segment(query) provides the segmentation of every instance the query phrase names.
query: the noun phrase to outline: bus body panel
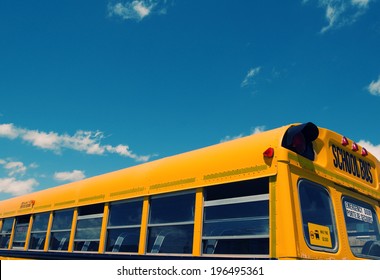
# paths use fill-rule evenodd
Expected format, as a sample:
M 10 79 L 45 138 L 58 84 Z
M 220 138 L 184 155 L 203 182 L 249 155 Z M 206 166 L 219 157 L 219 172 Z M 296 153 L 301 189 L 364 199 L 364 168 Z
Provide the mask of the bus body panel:
M 69 259 L 74 258 L 103 259 L 224 258 L 281 259 L 346 259 L 377 258 L 377 245 L 379 241 L 379 216 L 380 212 L 379 161 L 361 146 L 339 134 L 323 128 L 318 128 L 318 137 L 312 140 L 313 156 L 306 156 L 293 148 L 284 146 L 284 141 L 289 129 L 300 124 L 293 124 L 265 132 L 109 173 L 0 202 L 0 254 L 5 258 Z M 128 203 L 141 207 L 140 220 L 131 224 L 111 224 L 120 220 L 114 211 L 120 203 L 127 208 Z M 173 201 L 186 197 L 193 199 L 192 204 L 184 200 L 182 205 L 176 204 L 177 209 L 167 210 L 168 205 L 161 205 L 162 213 L 171 217 L 160 221 L 152 215 L 160 201 Z M 182 254 L 174 245 L 162 246 L 173 232 L 190 243 Z M 125 238 L 126 233 L 138 235 L 129 246 L 129 251 L 119 252 L 119 247 L 126 246 L 123 242 L 132 242 Z M 66 228 L 57 228 L 56 217 L 69 219 Z M 94 243 L 98 246 L 92 252 L 80 251 Z M 188 211 L 192 219 L 179 215 L 180 211 Z M 43 229 L 34 229 L 34 222 L 44 224 Z M 56 237 L 60 237 L 61 243 L 52 245 Z M 373 253 L 363 253 L 370 246 Z M 85 233 L 86 229 L 96 230 L 92 233 Z M 300 127 L 314 127 L 308 124 Z

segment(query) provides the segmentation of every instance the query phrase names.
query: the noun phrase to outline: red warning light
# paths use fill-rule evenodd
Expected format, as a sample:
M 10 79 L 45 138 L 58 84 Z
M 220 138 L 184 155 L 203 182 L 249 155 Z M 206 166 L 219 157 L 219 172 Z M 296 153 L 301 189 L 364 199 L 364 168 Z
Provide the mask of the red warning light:
M 363 147 L 361 153 L 362 156 L 367 156 L 368 155 L 368 151 Z
M 263 157 L 269 158 L 273 158 L 274 154 L 274 148 L 270 147 L 268 149 L 264 151 L 263 155 L 265 156 Z
M 358 151 L 358 149 L 359 149 L 357 144 L 354 142 L 353 141 L 352 147 L 352 151 Z
M 347 146 L 349 143 L 348 144 L 348 139 L 344 136 L 343 135 L 341 143 L 343 146 Z

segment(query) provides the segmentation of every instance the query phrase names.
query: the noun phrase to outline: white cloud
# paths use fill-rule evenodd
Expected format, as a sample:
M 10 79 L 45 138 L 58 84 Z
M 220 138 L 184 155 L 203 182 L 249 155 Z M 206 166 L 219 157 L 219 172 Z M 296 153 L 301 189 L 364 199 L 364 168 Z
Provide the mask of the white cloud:
M 20 180 L 16 180 L 18 179 L 12 177 L 10 178 L 0 178 L 0 192 L 7 193 L 8 193 L 15 196 L 20 195 L 21 195 L 32 192 L 34 187 L 39 185 L 39 183 L 34 179 Z
M 328 24 L 321 29 L 321 33 L 324 33 L 330 30 L 339 28 L 355 23 L 359 17 L 363 15 L 369 7 L 369 5 L 372 0 L 318 0 L 318 6 L 325 10 L 325 17 L 328 23 Z M 313 1 L 307 1 L 303 0 L 303 4 L 307 4 Z
M 368 141 L 364 140 L 361 140 L 357 143 L 366 149 L 371 153 L 380 161 L 380 143 L 379 145 L 375 145 Z
M 103 133 L 99 131 L 91 132 L 93 131 L 83 131 L 78 131 L 72 136 L 66 134 L 61 136 L 60 139 L 61 147 L 65 147 L 71 149 L 85 152 L 88 154 L 94 154 L 101 155 L 105 153 L 105 148 L 100 145 L 101 140 L 105 138 Z
M 373 95 L 378 96 L 380 96 L 380 75 L 377 81 L 372 81 L 368 87 L 369 92 Z
M 14 128 L 13 124 L 0 124 L 0 137 L 4 137 L 8 138 L 13 139 L 17 137 L 18 137 L 18 133 L 16 129 Z
M 108 145 L 102 145 L 101 142 L 105 137 L 102 131 L 87 131 L 79 130 L 73 135 L 63 134 L 59 134 L 55 132 L 46 132 L 35 130 L 30 130 L 16 127 L 12 124 L 0 124 L 0 137 L 4 137 L 12 139 L 20 138 L 36 147 L 46 150 L 50 150 L 56 153 L 61 153 L 63 149 L 68 149 L 88 153 L 86 154 L 103 155 L 107 153 L 118 154 L 119 156 L 128 157 L 137 161 L 145 162 L 150 159 L 151 155 L 138 155 L 132 152 L 127 145 L 122 145 L 120 144 L 116 146 Z
M 74 181 L 78 181 L 83 179 L 86 177 L 83 171 L 79 170 L 74 170 L 70 172 L 56 172 L 54 175 L 54 179 L 58 180 L 59 181 L 69 181 L 73 182 Z
M 251 68 L 247 73 L 244 79 L 241 84 L 241 87 L 245 87 L 252 83 L 253 82 L 253 78 L 258 75 L 262 67 L 258 67 L 254 68 Z
M 150 14 L 152 7 L 153 6 L 145 6 L 145 3 L 142 1 L 133 1 L 134 5 L 133 6 L 134 11 L 138 14 L 141 19 Z
M 32 143 L 32 145 L 43 149 L 55 150 L 59 149 L 59 137 L 57 133 L 49 132 L 50 133 L 35 131 L 37 130 L 33 130 L 31 131 L 27 131 L 22 135 L 22 139 L 28 142 Z
M 136 0 L 132 1 L 128 1 L 113 3 L 108 3 L 108 10 L 109 16 L 116 16 L 120 17 L 125 20 L 133 20 L 140 21 L 153 13 L 160 14 L 165 14 L 167 9 L 166 6 L 168 1 L 164 0 Z

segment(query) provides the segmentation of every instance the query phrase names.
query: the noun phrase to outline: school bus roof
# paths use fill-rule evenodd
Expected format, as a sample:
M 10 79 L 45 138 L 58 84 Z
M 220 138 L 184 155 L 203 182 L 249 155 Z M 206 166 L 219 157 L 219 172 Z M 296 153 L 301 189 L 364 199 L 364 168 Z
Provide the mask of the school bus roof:
M 217 184 L 229 181 L 243 180 L 259 176 L 268 176 L 276 173 L 276 160 L 263 158 L 263 152 L 269 147 L 277 148 L 280 144 L 281 138 L 287 127 L 280 128 L 218 144 L 177 155 L 172 156 L 120 170 L 37 192 L 13 198 L 0 203 L 0 217 L 47 211 L 54 209 L 60 209 L 95 203 L 138 197 L 151 194 L 156 194 Z M 25 207 L 20 209 L 23 203 Z

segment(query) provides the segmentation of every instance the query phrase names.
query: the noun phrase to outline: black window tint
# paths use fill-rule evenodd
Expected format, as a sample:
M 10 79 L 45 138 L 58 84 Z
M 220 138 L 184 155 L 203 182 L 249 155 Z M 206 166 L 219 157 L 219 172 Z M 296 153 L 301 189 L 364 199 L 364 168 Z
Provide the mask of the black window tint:
M 117 226 L 136 225 L 141 223 L 142 206 L 142 202 L 141 200 L 139 201 L 134 201 L 130 202 L 120 203 L 111 204 L 110 209 L 109 219 L 108 226 Z
M 112 203 L 109 207 L 109 217 L 107 229 L 107 234 L 106 251 L 117 252 L 126 252 L 137 253 L 139 248 L 140 232 L 142 212 L 143 202 L 142 200 L 133 200 L 129 201 L 125 201 Z
M 156 198 L 151 198 L 150 210 L 150 224 L 164 223 L 192 221 L 194 213 L 194 202 L 195 196 L 193 192 L 188 194 Z
M 163 196 L 153 197 L 151 200 L 148 234 L 148 244 L 147 249 L 149 253 L 171 253 L 190 254 L 192 251 L 193 238 L 194 218 L 195 193 L 185 193 L 167 196 Z
M 148 251 L 152 253 L 174 253 L 191 254 L 192 250 L 193 232 L 193 224 L 187 225 L 181 225 L 165 226 L 153 227 L 150 229 L 148 243 Z
M 254 195 L 265 194 L 269 193 L 269 178 L 267 177 L 257 179 L 231 183 L 206 188 L 204 192 L 205 200 L 206 201 L 223 199 L 241 197 Z

